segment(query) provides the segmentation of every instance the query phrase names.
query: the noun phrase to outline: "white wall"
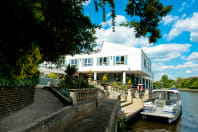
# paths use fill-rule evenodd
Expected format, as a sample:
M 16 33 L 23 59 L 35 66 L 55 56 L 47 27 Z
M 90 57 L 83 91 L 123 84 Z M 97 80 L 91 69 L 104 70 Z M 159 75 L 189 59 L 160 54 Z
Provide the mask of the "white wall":
M 79 71 L 82 72 L 87 72 L 91 69 L 93 71 L 99 72 L 118 71 L 116 72 L 123 71 L 129 71 L 140 70 L 142 69 L 141 64 L 141 58 L 142 52 L 141 54 L 141 49 L 125 46 L 120 45 L 116 44 L 112 44 L 112 43 L 107 42 L 103 44 L 102 49 L 100 52 L 88 55 L 87 54 L 81 55 L 70 56 L 66 56 L 67 64 L 68 64 L 70 59 L 80 59 L 79 64 Z M 124 56 L 127 55 L 127 59 L 128 59 L 127 63 L 128 63 L 127 65 L 123 64 L 124 65 L 113 65 L 113 56 Z M 97 66 L 97 57 L 108 57 L 106 56 L 110 56 L 110 61 L 108 66 Z M 91 58 L 89 57 L 94 58 L 93 67 L 91 66 L 82 67 L 82 58 Z
M 66 64 L 69 64 L 69 60 L 72 59 L 79 59 L 79 63 L 78 68 L 79 72 L 87 72 L 91 69 L 94 72 L 120 72 L 127 71 L 125 72 L 132 71 L 140 71 L 152 76 L 153 73 L 149 71 L 144 66 L 144 57 L 147 61 L 147 62 L 151 64 L 151 62 L 150 60 L 144 52 L 140 49 L 122 45 L 115 44 L 108 42 L 104 42 L 102 48 L 99 52 L 90 54 L 81 54 L 73 56 L 66 56 Z M 127 54 L 127 65 L 124 64 L 120 65 L 113 65 L 113 56 L 126 56 Z M 97 66 L 97 57 L 108 57 L 108 56 L 110 57 L 108 66 Z M 93 66 L 82 66 L 82 58 L 93 58 Z M 44 71 L 47 69 L 41 69 L 43 68 L 39 69 L 42 71 L 42 70 Z

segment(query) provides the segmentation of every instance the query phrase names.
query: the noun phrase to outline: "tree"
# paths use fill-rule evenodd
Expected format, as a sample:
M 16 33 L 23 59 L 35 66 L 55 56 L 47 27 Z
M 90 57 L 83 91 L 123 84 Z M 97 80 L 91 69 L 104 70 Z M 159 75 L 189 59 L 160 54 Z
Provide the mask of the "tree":
M 92 51 L 94 46 L 95 36 L 94 38 L 95 29 L 99 26 L 92 24 L 88 16 L 84 16 L 83 12 L 83 8 L 82 1 L 76 0 L 68 0 L 63 2 L 62 0 L 51 1 L 49 0 L 40 1 L 28 0 L 11 0 L 0 2 L 0 14 L 1 18 L 3 18 L 0 22 L 0 66 L 0 72 L 3 76 L 7 76 L 8 78 L 12 78 L 10 71 L 16 71 L 16 64 L 20 59 L 22 57 L 26 56 L 28 52 L 32 52 L 32 44 L 34 44 L 39 50 L 42 56 L 42 60 L 51 61 L 55 62 L 61 56 L 67 54 L 76 54 L 76 53 Z
M 142 36 L 144 37 L 148 35 L 149 33 L 149 42 L 151 43 L 155 43 L 160 36 L 160 30 L 158 29 L 157 28 L 162 17 L 167 15 L 170 11 L 172 8 L 172 6 L 163 6 L 163 4 L 158 1 L 160 0 L 129 0 L 125 10 L 129 16 L 130 16 L 135 19 L 126 23 L 120 24 L 122 25 L 130 27 L 134 27 L 136 35 L 136 37 L 140 37 Z M 113 19 L 112 18 L 113 29 L 114 31 L 115 19 L 115 7 L 114 0 L 94 0 L 96 10 L 98 10 L 98 6 L 100 6 L 103 10 L 103 19 L 105 22 L 105 7 L 106 3 L 109 3 L 112 8 L 112 13 L 111 15 Z
M 169 79 L 168 80 L 167 84 L 168 82 L 167 86 L 168 84 L 168 88 L 175 87 L 176 87 L 176 83 L 175 80 Z
M 176 78 L 176 87 L 178 88 L 182 88 L 183 86 L 183 81 L 181 80 L 184 80 L 180 77 Z
M 168 76 L 166 75 L 162 75 L 160 82 L 161 82 L 163 87 L 166 88 L 168 88 Z
M 189 81 L 187 79 L 183 79 L 182 82 L 183 85 L 182 88 L 189 88 Z
M 155 81 L 154 86 L 154 88 L 157 88 L 162 87 L 162 83 L 161 85 L 160 81 Z
M 83 2 L 88 0 L 42 0 L 8 0 L 0 2 L 0 14 L 1 18 L 0 25 L 0 66 L 1 64 L 0 71 L 1 75 L 6 76 L 9 78 L 12 78 L 11 72 L 16 70 L 16 65 L 20 58 L 25 56 L 32 51 L 33 44 L 38 48 L 42 57 L 40 62 L 44 61 L 51 61 L 55 62 L 62 56 L 68 54 L 75 54 L 83 52 L 87 53 L 93 50 L 93 48 L 95 45 L 95 30 L 101 26 L 91 23 L 91 22 L 88 16 L 83 13 Z M 136 32 L 136 37 L 146 36 L 150 33 L 149 40 L 151 42 L 156 42 L 157 38 L 160 38 L 160 32 L 157 28 L 158 24 L 163 16 L 164 16 L 171 10 L 171 6 L 164 6 L 157 0 L 129 0 L 126 10 L 127 14 L 136 19 L 136 21 L 129 22 L 124 26 L 134 27 Z M 112 12 L 112 17 L 113 25 L 115 25 L 115 5 L 113 0 L 93 0 L 97 11 L 99 6 L 102 8 L 104 21 L 105 21 L 105 9 L 110 5 Z M 140 17 L 137 19 L 135 18 Z

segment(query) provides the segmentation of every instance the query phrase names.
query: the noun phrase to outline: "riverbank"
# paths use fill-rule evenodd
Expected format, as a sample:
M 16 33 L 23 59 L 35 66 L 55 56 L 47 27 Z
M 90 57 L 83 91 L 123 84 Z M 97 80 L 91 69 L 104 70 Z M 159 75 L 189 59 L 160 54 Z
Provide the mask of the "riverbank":
M 194 92 L 198 92 L 198 89 L 194 89 L 184 88 L 178 88 L 180 92 L 181 91 L 185 91 Z

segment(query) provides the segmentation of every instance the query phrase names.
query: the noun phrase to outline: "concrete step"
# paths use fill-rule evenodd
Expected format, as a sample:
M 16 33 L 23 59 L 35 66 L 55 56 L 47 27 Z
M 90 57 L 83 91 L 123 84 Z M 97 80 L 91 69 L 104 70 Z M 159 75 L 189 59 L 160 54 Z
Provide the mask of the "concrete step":
M 133 103 L 129 102 L 123 102 L 122 104 L 121 102 L 121 107 L 125 107 Z

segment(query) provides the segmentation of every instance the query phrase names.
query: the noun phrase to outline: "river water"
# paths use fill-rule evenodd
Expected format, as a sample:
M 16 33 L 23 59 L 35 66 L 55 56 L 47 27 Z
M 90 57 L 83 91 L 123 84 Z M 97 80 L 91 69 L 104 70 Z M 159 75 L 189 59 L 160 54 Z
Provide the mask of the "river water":
M 142 120 L 140 115 L 138 116 L 134 119 L 129 122 L 127 126 L 128 126 L 128 130 L 134 132 L 198 132 L 198 92 L 187 92 L 181 91 L 180 94 L 182 102 L 182 114 L 178 120 L 171 124 L 170 124 L 162 119 L 163 118 L 149 118 L 145 120 Z

